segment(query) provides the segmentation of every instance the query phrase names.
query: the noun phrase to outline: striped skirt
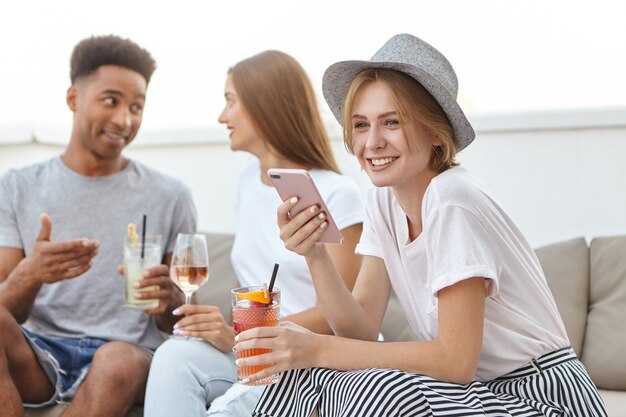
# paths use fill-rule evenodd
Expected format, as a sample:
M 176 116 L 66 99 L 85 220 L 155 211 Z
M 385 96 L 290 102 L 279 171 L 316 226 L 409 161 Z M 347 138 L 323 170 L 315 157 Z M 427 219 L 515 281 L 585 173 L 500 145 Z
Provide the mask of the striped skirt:
M 258 417 L 309 417 L 315 408 L 319 417 L 394 416 L 418 417 L 431 416 L 543 416 L 558 417 L 607 416 L 603 403 L 594 384 L 570 347 L 544 355 L 525 366 L 500 378 L 484 383 L 475 381 L 465 385 L 442 382 L 426 376 L 387 369 L 370 369 L 346 372 L 318 368 L 294 370 L 284 373 L 278 383 L 266 388 L 252 415 Z

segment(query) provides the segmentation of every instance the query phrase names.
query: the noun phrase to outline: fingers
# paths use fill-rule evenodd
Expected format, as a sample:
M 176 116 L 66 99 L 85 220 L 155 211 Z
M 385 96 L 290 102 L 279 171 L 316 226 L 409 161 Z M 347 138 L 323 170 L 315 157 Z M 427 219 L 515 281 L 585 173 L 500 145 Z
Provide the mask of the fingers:
M 273 364 L 256 373 L 245 378 L 242 382 L 245 384 L 252 384 L 257 381 L 271 376 L 276 374 L 280 374 L 282 372 L 288 370 L 278 364 Z M 245 366 L 253 366 L 255 365 L 250 365 L 246 364 Z
M 231 352 L 234 342 L 234 332 L 233 328 L 227 325 L 220 314 L 204 314 L 188 317 L 176 323 L 173 330 L 173 334 L 178 335 L 201 338 L 208 342 L 224 353 Z M 185 321 L 190 318 L 203 318 L 203 321 L 191 323 Z
M 38 241 L 36 244 L 36 250 L 40 253 L 46 255 L 76 256 L 80 256 L 84 254 L 97 252 L 99 247 L 99 242 L 97 241 L 81 238 L 58 242 L 50 242 Z
M 42 247 L 44 253 L 52 253 L 52 254 L 76 251 L 76 250 L 81 251 L 97 250 L 99 243 L 96 241 L 85 239 L 76 239 L 52 243 L 51 236 L 52 223 L 51 219 L 47 213 L 42 213 L 40 216 L 40 220 L 41 226 L 36 241 L 39 242 L 47 242 L 51 244 Z
M 217 320 L 206 317 L 208 320 L 200 322 L 192 323 L 183 323 L 179 322 L 175 324 L 174 329 L 179 329 L 185 332 L 205 332 L 218 331 L 226 328 L 227 326 L 223 320 Z
M 326 227 L 327 225 L 325 213 L 318 213 L 317 216 L 309 220 L 293 234 L 290 238 L 285 241 L 286 248 L 293 251 L 298 251 L 298 248 L 303 247 L 308 247 L 317 241 Z
M 143 273 L 143 277 L 146 278 L 163 276 L 168 278 L 169 281 L 169 267 L 166 265 L 160 264 L 162 265 L 157 265 L 153 267 L 147 268 Z
M 175 324 L 174 328 L 183 328 L 188 329 L 199 330 L 206 329 L 204 330 L 214 329 L 213 323 L 225 324 L 224 320 L 220 313 L 214 314 L 198 314 L 184 317 Z
M 276 337 L 281 330 L 281 326 L 275 326 L 273 327 L 256 327 L 242 332 L 237 335 L 234 339 L 238 342 L 238 346 L 242 342 L 254 339 L 263 338 Z
M 287 224 L 291 220 L 291 216 L 289 215 L 289 211 L 294 208 L 299 200 L 297 197 L 293 197 L 290 199 L 286 200 L 278 206 L 277 213 L 277 218 L 278 224 L 282 229 L 282 226 Z
M 54 263 L 55 267 L 59 272 L 77 269 L 81 268 L 85 265 L 90 263 L 92 258 L 96 255 L 93 253 L 87 253 L 72 259 L 71 259 Z
M 298 197 L 294 197 L 289 200 L 284 201 L 277 209 L 277 220 L 279 227 L 281 230 L 281 238 L 284 240 L 292 235 L 310 220 L 319 214 L 319 207 L 316 205 L 311 206 L 292 217 L 289 215 L 289 211 L 294 208 L 298 201 Z
M 176 309 L 176 315 L 181 315 L 190 316 L 198 314 L 207 314 L 211 313 L 215 311 L 221 313 L 218 307 L 214 306 L 203 305 L 195 304 L 186 304 L 182 305 Z
M 306 256 L 315 243 L 318 241 L 324 230 L 327 226 L 326 218 L 324 213 L 318 213 L 316 216 L 309 220 L 301 227 L 294 231 L 289 230 L 285 227 L 281 232 L 281 237 L 285 244 L 285 248 L 293 252 Z
M 170 295 L 170 291 L 161 288 L 157 285 L 150 285 L 152 286 L 143 287 L 147 288 L 139 291 L 134 291 L 134 297 L 139 300 L 146 299 L 156 299 L 160 300 L 169 299 Z
M 91 260 L 87 261 L 89 262 L 83 264 L 78 267 L 66 270 L 66 271 L 58 275 L 58 278 L 61 280 L 69 279 L 77 277 L 81 275 L 91 268 L 92 264 Z
M 280 236 L 288 250 L 304 255 L 319 238 L 323 232 L 327 225 L 326 214 L 319 211 L 319 207 L 313 205 L 299 213 L 292 218 L 289 218 L 288 212 L 296 203 L 292 203 L 294 199 L 288 200 L 279 206 L 278 211 L 278 222 L 280 229 Z
M 168 292 L 174 290 L 174 285 L 169 277 L 168 270 L 167 266 L 163 265 L 153 267 L 149 268 L 143 271 L 141 279 L 134 283 L 134 288 L 139 289 L 152 286 L 157 286 L 161 289 Z
M 179 327 L 185 327 L 203 323 L 209 323 L 216 322 L 225 323 L 224 317 L 218 307 L 210 306 L 201 306 L 206 309 L 194 309 L 185 308 L 190 305 L 183 305 L 177 309 L 177 313 L 182 313 L 183 307 L 185 307 L 184 311 L 188 311 L 182 319 L 177 322 Z M 192 312 L 194 310 L 197 312 Z
M 270 350 L 266 353 L 262 353 L 252 356 L 247 356 L 241 357 L 238 353 L 238 359 L 236 359 L 236 364 L 239 368 L 264 367 L 260 371 L 252 375 L 247 376 L 245 383 L 250 383 L 282 372 L 294 368 L 293 359 L 287 350 Z M 260 349 L 264 349 L 262 348 L 255 348 L 255 350 Z M 240 352 L 237 348 L 235 351 Z
M 35 249 L 28 257 L 32 269 L 31 273 L 37 276 L 40 281 L 50 283 L 79 276 L 88 270 L 92 265 L 92 259 L 97 253 L 97 251 L 93 252 L 90 251 L 86 253 L 84 251 L 72 252 L 68 252 L 61 254 L 45 254 Z M 43 243 L 46 245 L 55 245 L 55 243 Z
M 51 233 L 52 223 L 50 218 L 47 213 L 42 213 L 40 216 L 40 221 L 41 225 L 39 233 L 36 239 L 38 241 L 51 241 Z

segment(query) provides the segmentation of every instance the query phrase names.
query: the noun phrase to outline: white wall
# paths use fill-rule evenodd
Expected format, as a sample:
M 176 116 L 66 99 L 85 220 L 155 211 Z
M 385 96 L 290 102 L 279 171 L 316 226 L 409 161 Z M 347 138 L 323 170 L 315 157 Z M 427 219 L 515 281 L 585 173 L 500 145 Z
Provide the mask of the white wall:
M 591 238 L 596 236 L 626 234 L 626 108 L 608 110 L 578 111 L 486 116 L 472 118 L 478 132 L 478 139 L 460 155 L 461 163 L 481 177 L 530 241 L 535 246 L 580 236 Z
M 626 234 L 626 108 L 601 110 L 544 112 L 532 114 L 510 114 L 476 115 L 470 118 L 477 129 L 477 140 L 458 156 L 462 165 L 479 175 L 535 247 L 545 244 L 579 236 L 593 237 L 600 235 Z M 239 170 L 248 158 L 247 154 L 231 152 L 223 128 L 207 128 L 164 132 L 143 132 L 127 150 L 127 155 L 179 178 L 191 185 L 198 210 L 200 228 L 217 232 L 233 232 L 235 225 L 233 210 L 236 179 Z M 31 134 L 28 130 L 12 128 L 3 130 L 0 125 L 0 171 L 38 161 L 61 152 L 67 133 L 60 130 L 42 130 Z M 354 158 L 345 152 L 338 127 L 331 124 L 334 148 L 342 170 L 356 179 L 365 194 L 370 182 L 358 167 Z

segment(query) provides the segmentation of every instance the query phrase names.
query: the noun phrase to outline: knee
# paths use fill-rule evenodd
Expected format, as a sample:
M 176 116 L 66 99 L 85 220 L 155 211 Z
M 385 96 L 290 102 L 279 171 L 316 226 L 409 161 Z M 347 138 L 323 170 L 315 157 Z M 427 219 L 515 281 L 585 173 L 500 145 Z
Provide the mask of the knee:
M 155 352 L 150 369 L 151 374 L 153 371 L 166 370 L 173 373 L 194 372 L 193 367 L 194 369 L 200 360 L 203 363 L 213 363 L 219 360 L 223 360 L 224 354 L 209 344 L 199 341 L 189 340 L 167 339 Z
M 172 372 L 180 372 L 193 357 L 183 344 L 176 343 L 176 340 L 169 339 L 159 346 L 154 354 L 150 367 L 150 374 L 159 373 L 164 373 L 169 374 Z
M 168 379 L 174 378 L 178 380 L 195 380 L 202 384 L 215 378 L 223 378 L 232 376 L 233 382 L 235 372 L 234 359 L 227 354 L 223 353 L 208 343 L 196 341 L 169 339 L 158 348 L 155 354 L 150 367 L 150 380 L 161 378 Z
M 95 374 L 109 381 L 113 384 L 120 384 L 120 386 L 131 381 L 140 381 L 145 382 L 150 364 L 150 354 L 141 348 L 132 344 L 124 342 L 115 341 L 106 343 L 96 350 L 91 366 L 90 373 Z
M 159 361 L 157 362 L 173 361 L 179 362 L 196 361 L 199 357 L 210 360 L 214 356 L 223 356 L 224 354 L 206 342 L 193 340 L 169 339 L 162 343 L 156 351 L 154 356 L 153 363 Z

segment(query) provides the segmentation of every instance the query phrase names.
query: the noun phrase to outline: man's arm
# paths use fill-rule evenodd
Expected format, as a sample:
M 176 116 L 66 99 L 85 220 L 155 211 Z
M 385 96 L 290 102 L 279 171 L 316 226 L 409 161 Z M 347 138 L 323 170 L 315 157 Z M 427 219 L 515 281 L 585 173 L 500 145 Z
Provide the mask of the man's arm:
M 23 275 L 17 267 L 25 257 L 22 249 L 2 247 L 0 250 L 0 304 L 9 310 L 16 319 L 21 323 L 25 321 L 30 313 L 33 303 L 40 288 L 41 284 L 24 279 Z
M 35 299 L 43 284 L 55 282 L 76 277 L 82 274 L 91 267 L 91 259 L 97 254 L 99 242 L 86 239 L 76 239 L 60 242 L 51 242 L 50 237 L 52 225 L 50 218 L 47 214 L 41 214 L 41 228 L 31 252 L 27 257 L 22 249 L 4 247 L 0 247 L 0 303 L 11 312 L 18 322 L 23 322 L 28 318 Z

